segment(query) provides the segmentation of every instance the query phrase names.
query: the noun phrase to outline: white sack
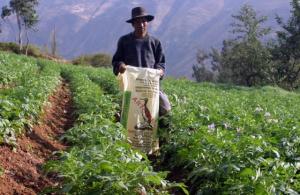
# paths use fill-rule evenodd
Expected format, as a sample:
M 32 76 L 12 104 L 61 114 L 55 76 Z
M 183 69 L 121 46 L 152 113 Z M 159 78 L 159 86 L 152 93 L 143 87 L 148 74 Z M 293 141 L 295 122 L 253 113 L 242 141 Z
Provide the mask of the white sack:
M 158 140 L 156 136 L 157 132 L 158 121 L 159 105 L 159 85 L 160 75 L 159 70 L 147 68 L 142 68 L 130 66 L 126 66 L 126 70 L 123 74 L 119 74 L 119 77 L 122 91 L 124 92 L 123 95 L 121 122 L 128 131 L 128 137 L 133 147 L 139 149 L 144 152 L 150 154 L 159 149 Z

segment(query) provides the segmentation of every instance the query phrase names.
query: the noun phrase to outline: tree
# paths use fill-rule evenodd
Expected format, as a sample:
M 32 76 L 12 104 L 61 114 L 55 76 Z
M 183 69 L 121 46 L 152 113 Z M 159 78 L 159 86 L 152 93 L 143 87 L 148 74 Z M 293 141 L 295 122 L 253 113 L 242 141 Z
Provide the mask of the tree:
M 33 27 L 37 24 L 38 20 L 38 16 L 36 10 L 35 10 L 38 4 L 38 0 L 10 0 L 9 5 L 10 6 L 6 6 L 2 7 L 1 19 L 2 18 L 3 19 L 10 16 L 10 15 L 14 14 L 16 17 L 18 29 L 19 30 L 18 37 L 19 49 L 22 50 L 23 48 L 23 32 L 25 32 L 26 40 L 27 40 L 26 45 L 26 53 L 27 55 L 27 51 L 29 42 L 28 34 L 28 30 L 33 29 Z
M 278 65 L 277 68 L 277 78 L 279 84 L 288 85 L 287 87 L 292 88 L 299 88 L 300 82 L 300 2 L 297 0 L 292 0 L 291 5 L 292 6 L 291 15 L 287 22 L 285 24 L 283 21 L 278 15 L 276 19 L 278 23 L 284 30 L 277 32 L 277 45 L 274 46 L 273 52 L 274 60 L 276 60 Z
M 214 75 L 213 71 L 207 68 L 207 64 L 209 64 L 210 57 L 209 54 L 202 50 L 198 50 L 197 55 L 197 64 L 193 66 L 193 72 L 192 77 L 194 77 L 195 78 L 197 82 L 205 82 L 203 81 L 211 82 L 215 81 Z
M 56 56 L 57 54 L 57 46 L 56 33 L 56 29 L 54 25 L 54 28 L 51 34 L 51 55 Z
M 270 32 L 270 28 L 261 27 L 262 25 L 268 18 L 264 16 L 258 16 L 254 9 L 249 5 L 244 5 L 237 15 L 233 15 L 234 22 L 231 24 L 232 28 L 233 39 L 224 40 L 222 49 L 219 53 L 215 48 L 211 53 L 210 56 L 212 60 L 212 69 L 218 73 L 217 81 L 220 82 L 231 83 L 239 85 L 253 86 L 266 84 L 272 81 L 271 71 L 272 67 L 271 55 L 267 47 L 262 44 L 261 39 Z
M 267 16 L 257 16 L 257 14 L 255 10 L 254 10 L 252 6 L 246 4 L 240 10 L 238 15 L 234 15 L 232 16 L 235 21 L 231 25 L 233 28 L 232 33 L 237 35 L 236 40 L 241 40 L 244 42 L 255 42 L 257 41 L 264 36 L 270 33 L 271 29 L 262 27 L 260 26 L 267 20 Z

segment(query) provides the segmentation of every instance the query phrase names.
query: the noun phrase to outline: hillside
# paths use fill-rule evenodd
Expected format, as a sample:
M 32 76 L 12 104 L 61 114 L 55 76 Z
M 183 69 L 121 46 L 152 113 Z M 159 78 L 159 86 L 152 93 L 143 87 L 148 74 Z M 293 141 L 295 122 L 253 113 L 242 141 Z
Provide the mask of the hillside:
M 285 0 L 262 1 L 258 0 L 252 0 L 248 1 L 244 0 L 189 0 L 185 1 L 175 0 L 160 1 L 156 0 L 138 0 L 134 1 L 124 0 L 114 0 L 110 1 L 98 0 L 91 0 L 87 1 L 79 0 L 70 0 L 66 1 L 54 0 L 52 1 L 41 1 L 39 8 L 40 19 L 39 30 L 31 35 L 31 40 L 42 47 L 49 44 L 50 36 L 50 32 L 55 28 L 57 32 L 57 36 L 59 48 L 59 53 L 66 58 L 72 58 L 81 54 L 103 52 L 113 54 L 116 48 L 117 39 L 122 35 L 132 30 L 130 26 L 124 22 L 129 18 L 131 8 L 138 5 L 142 5 L 146 7 L 150 13 L 155 15 L 156 19 L 152 24 L 151 32 L 156 36 L 160 38 L 163 43 L 166 53 L 168 64 L 168 74 L 175 76 L 191 76 L 191 68 L 194 62 L 197 49 L 200 48 L 208 49 L 212 47 L 220 47 L 223 39 L 228 38 L 229 25 L 231 22 L 231 15 L 236 13 L 244 3 L 248 3 L 254 6 L 260 14 L 269 16 L 269 21 L 268 25 L 276 27 L 274 17 L 276 13 L 286 18 L 289 12 L 289 1 Z M 0 37 L 0 41 L 14 40 L 16 29 L 12 32 L 9 25 L 3 25 L 4 30 Z M 0 6 L 6 3 L 8 0 L 0 1 Z

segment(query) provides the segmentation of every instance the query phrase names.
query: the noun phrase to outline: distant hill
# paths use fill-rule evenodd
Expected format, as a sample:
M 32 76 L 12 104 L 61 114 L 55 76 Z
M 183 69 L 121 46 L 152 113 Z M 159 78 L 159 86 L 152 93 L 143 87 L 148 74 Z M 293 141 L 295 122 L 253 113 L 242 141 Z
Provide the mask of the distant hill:
M 33 33 L 30 38 L 32 42 L 41 46 L 49 45 L 50 39 L 50 32 L 56 28 L 59 51 L 59 54 L 66 58 L 73 58 L 81 54 L 103 52 L 113 54 L 116 48 L 117 41 L 120 36 L 132 30 L 131 26 L 125 22 L 130 16 L 131 7 L 142 5 L 152 14 L 156 16 L 155 20 L 151 23 L 150 30 L 152 34 L 159 38 L 162 42 L 166 53 L 168 65 L 167 75 L 191 77 L 192 70 L 192 66 L 195 62 L 195 57 L 197 49 L 201 48 L 208 49 L 212 47 L 220 47 L 224 39 L 228 38 L 228 34 L 229 26 L 232 21 L 231 15 L 236 14 L 243 4 L 247 3 L 254 6 L 258 13 L 269 16 L 268 26 L 277 27 L 274 17 L 276 13 L 282 17 L 287 18 L 289 14 L 290 4 L 288 0 L 183 0 L 130 0 L 67 0 L 63 1 L 59 0 L 42 0 L 39 7 L 40 21 L 38 28 L 38 32 Z M 15 40 L 16 27 L 13 31 L 8 23 L 2 24 L 3 32 L 0 36 L 0 41 L 8 41 Z M 7 4 L 8 0 L 1 0 L 0 6 Z

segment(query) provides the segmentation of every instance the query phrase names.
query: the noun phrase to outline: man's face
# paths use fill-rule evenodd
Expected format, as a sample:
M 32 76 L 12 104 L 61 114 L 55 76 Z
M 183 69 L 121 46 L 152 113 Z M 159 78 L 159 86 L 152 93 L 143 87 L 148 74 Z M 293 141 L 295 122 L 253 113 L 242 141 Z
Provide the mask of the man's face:
M 136 18 L 133 22 L 132 24 L 135 31 L 136 35 L 141 36 L 145 36 L 147 32 L 148 22 L 145 17 L 144 19 L 143 17 L 141 18 Z

